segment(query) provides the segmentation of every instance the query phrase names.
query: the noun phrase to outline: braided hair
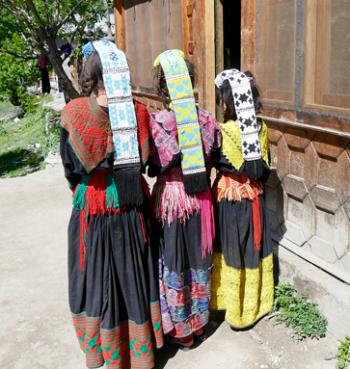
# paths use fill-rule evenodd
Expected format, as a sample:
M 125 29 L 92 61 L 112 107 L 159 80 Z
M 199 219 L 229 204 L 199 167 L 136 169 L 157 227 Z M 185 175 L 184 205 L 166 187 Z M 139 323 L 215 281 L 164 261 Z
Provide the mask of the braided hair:
M 97 52 L 93 52 L 88 58 L 85 62 L 80 78 L 80 84 L 82 92 L 84 96 L 89 96 L 93 93 L 97 94 L 98 89 L 104 87 L 103 76 L 103 72 L 101 60 Z
M 158 66 L 154 68 L 154 73 L 155 85 L 156 91 L 158 96 L 160 96 L 164 107 L 168 109 L 169 108 L 170 100 L 171 102 L 165 76 L 161 65 L 158 65 Z M 189 73 L 190 79 L 191 77 L 192 86 L 194 86 L 195 75 L 193 63 L 187 59 L 185 59 L 185 62 Z

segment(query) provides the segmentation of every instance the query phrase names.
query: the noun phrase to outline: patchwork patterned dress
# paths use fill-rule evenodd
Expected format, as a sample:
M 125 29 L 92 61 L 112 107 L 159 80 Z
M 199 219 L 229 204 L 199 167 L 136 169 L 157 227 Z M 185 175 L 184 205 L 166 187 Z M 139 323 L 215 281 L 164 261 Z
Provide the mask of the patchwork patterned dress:
M 213 187 L 213 194 L 216 204 L 216 238 L 213 257 L 212 292 L 211 308 L 215 310 L 226 310 L 225 319 L 233 327 L 239 329 L 249 327 L 272 310 L 274 290 L 272 242 L 266 217 L 262 182 L 249 179 L 246 174 L 238 172 L 243 164 L 243 160 L 240 137 L 240 128 L 238 123 L 232 120 L 220 125 L 222 133 L 222 145 L 220 159 L 217 164 L 219 171 Z M 268 148 L 267 127 L 263 122 L 259 135 L 263 161 L 268 165 Z
M 68 239 L 69 302 L 74 325 L 80 346 L 86 357 L 86 365 L 90 368 L 96 368 L 105 365 L 109 369 L 122 369 L 137 368 L 150 369 L 154 367 L 154 349 L 163 345 L 158 287 L 155 278 L 149 238 L 149 204 L 147 198 L 143 207 L 120 208 L 118 198 L 118 184 L 112 174 L 114 149 L 108 113 L 98 106 L 95 97 L 75 99 L 67 105 L 62 114 L 61 154 L 66 176 L 73 191 L 73 208 L 69 224 Z M 137 103 L 135 107 L 138 123 L 148 126 L 149 115 L 145 107 Z M 147 162 L 148 148 L 147 137 L 139 129 L 139 141 L 143 164 Z M 148 186 L 144 185 L 145 198 L 149 197 Z
M 155 215 L 158 225 L 159 263 L 159 277 L 160 297 L 163 332 L 177 338 L 187 337 L 206 325 L 209 319 L 210 277 L 212 262 L 212 254 L 205 252 L 205 242 L 214 236 L 214 223 L 210 190 L 192 196 L 188 195 L 185 191 L 181 166 L 181 154 L 177 139 L 177 126 L 174 112 L 170 110 L 164 110 L 151 115 L 150 124 L 153 144 L 150 157 L 149 175 L 158 177 L 152 192 Z M 209 113 L 199 109 L 198 114 L 201 134 L 208 173 L 213 153 L 219 149 L 221 141 L 219 126 Z

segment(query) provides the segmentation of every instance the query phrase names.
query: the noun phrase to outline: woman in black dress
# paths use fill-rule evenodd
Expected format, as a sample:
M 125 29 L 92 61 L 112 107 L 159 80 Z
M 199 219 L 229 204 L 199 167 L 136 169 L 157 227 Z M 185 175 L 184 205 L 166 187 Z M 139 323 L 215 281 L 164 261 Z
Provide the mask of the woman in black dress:
M 148 188 L 142 180 L 141 170 L 147 161 L 147 142 L 143 142 L 141 125 L 148 126 L 149 115 L 145 107 L 131 100 L 130 82 L 125 57 L 112 43 L 97 40 L 85 48 L 86 59 L 82 77 L 82 89 L 86 97 L 75 99 L 66 106 L 62 113 L 61 153 L 66 177 L 73 192 L 73 208 L 68 231 L 69 302 L 75 328 L 81 348 L 85 354 L 87 367 L 96 368 L 105 365 L 109 369 L 120 369 L 139 368 L 150 369 L 154 367 L 154 348 L 162 346 L 163 340 L 157 287 L 154 274 L 148 230 Z M 129 124 L 128 133 L 134 129 L 134 144 L 136 148 L 136 159 L 128 160 L 127 153 L 123 157 L 123 165 L 119 164 L 121 144 L 117 136 L 125 134 L 122 127 L 115 135 L 114 129 L 120 122 L 122 112 L 124 116 L 123 125 L 135 121 L 136 125 Z M 123 92 L 114 94 L 105 84 L 110 76 L 106 72 L 106 66 L 114 66 L 112 78 L 123 81 L 119 87 Z M 115 116 L 115 104 L 119 104 L 119 116 Z

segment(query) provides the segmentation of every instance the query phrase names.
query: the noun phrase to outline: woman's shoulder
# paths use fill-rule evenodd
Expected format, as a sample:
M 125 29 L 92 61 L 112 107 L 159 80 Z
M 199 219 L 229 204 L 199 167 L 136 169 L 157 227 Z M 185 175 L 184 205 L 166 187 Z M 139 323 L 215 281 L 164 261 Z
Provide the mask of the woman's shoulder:
M 158 110 L 151 113 L 151 116 L 155 119 L 161 121 L 165 121 L 163 120 L 168 119 L 175 118 L 175 114 L 172 110 L 168 109 L 161 109 L 163 110 Z
M 264 120 L 260 120 L 260 122 L 259 122 L 261 127 L 260 130 L 263 131 L 267 131 L 268 128 L 266 122 Z
M 260 139 L 265 140 L 268 138 L 268 127 L 265 121 L 261 120 L 259 122 L 260 129 L 259 132 Z
M 77 115 L 78 114 L 83 110 L 80 109 L 84 108 L 84 104 L 86 100 L 86 97 L 82 97 L 71 100 L 69 103 L 67 103 L 61 112 L 61 126 L 66 129 L 69 129 L 70 124 L 73 118 L 74 119 Z
M 218 129 L 220 128 L 220 124 L 219 123 L 210 112 L 202 108 L 198 108 L 198 118 L 200 126 L 207 127 L 213 127 L 213 129 Z
M 164 109 L 159 111 L 153 112 L 151 114 L 151 124 L 156 124 L 161 125 L 164 129 L 168 130 L 172 130 L 176 128 L 176 120 L 175 113 L 171 110 Z
M 88 104 L 89 98 L 87 97 L 79 97 L 72 100 L 64 106 L 63 112 L 67 112 L 71 110 L 82 106 Z
M 214 119 L 213 115 L 208 111 L 205 109 L 198 107 L 198 113 L 199 121 L 205 120 L 209 120 Z
M 138 126 L 140 128 L 144 127 L 145 128 L 149 125 L 150 115 L 146 105 L 138 101 L 134 100 L 133 100 L 136 117 Z
M 239 132 L 239 122 L 236 120 L 231 119 L 229 120 L 224 122 L 220 122 L 220 126 L 223 131 L 234 131 L 238 130 Z
M 142 114 L 149 114 L 147 107 L 144 103 L 141 102 L 136 100 L 133 100 L 134 106 L 136 111 Z

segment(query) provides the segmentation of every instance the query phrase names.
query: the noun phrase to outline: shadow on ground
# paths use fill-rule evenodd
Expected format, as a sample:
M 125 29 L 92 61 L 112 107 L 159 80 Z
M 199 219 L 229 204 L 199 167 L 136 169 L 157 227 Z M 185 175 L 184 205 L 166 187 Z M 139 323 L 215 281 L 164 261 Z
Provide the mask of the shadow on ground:
M 3 177 L 17 175 L 23 175 L 40 169 L 40 166 L 43 161 L 43 157 L 41 153 L 26 149 L 20 148 L 0 154 L 0 177 Z
M 156 363 L 155 369 L 164 369 L 166 366 L 169 360 L 175 357 L 177 353 L 180 349 L 178 346 L 166 343 L 163 348 L 156 353 Z M 205 328 L 206 334 L 206 339 L 213 335 L 220 326 L 224 320 L 224 313 L 219 311 L 211 311 L 211 319 Z M 193 349 L 195 349 L 203 343 L 197 340 L 196 339 Z

